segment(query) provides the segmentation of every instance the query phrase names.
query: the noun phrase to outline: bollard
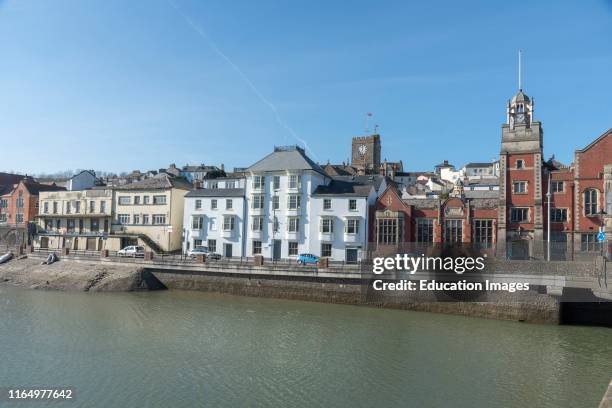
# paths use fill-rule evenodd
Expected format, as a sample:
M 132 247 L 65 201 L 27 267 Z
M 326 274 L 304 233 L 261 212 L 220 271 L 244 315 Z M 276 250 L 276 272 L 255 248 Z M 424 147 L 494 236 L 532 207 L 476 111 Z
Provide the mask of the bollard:
M 103 258 L 108 258 L 109 256 L 109 250 L 107 249 L 105 249 L 100 252 L 100 257 Z
M 262 255 L 255 255 L 254 258 L 254 266 L 263 266 L 264 262 L 264 259 Z
M 61 253 L 64 257 L 65 256 L 69 255 L 69 248 L 62 248 Z
M 147 261 L 152 261 L 153 259 L 153 253 L 150 251 L 145 251 L 144 254 L 144 260 Z
M 205 263 L 206 259 L 206 256 L 203 254 L 199 254 L 197 255 L 196 256 L 196 263 Z
M 30 254 L 34 253 L 34 246 L 32 245 L 28 245 L 26 249 L 28 251 L 26 252 Z
M 324 258 L 320 258 L 317 264 L 318 267 L 321 268 L 328 268 L 329 266 L 329 258 L 325 257 Z

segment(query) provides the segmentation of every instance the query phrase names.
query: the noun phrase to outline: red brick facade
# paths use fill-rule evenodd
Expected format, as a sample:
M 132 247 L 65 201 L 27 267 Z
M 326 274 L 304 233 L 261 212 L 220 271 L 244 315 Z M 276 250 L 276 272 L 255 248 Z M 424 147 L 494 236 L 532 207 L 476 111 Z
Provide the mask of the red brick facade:
M 460 195 L 446 199 L 431 198 L 423 199 L 402 199 L 396 187 L 391 186 L 380 196 L 373 211 L 374 221 L 370 223 L 370 242 L 377 245 L 387 245 L 391 235 L 379 221 L 383 219 L 393 228 L 395 224 L 388 220 L 396 219 L 401 232 L 397 233 L 398 243 L 431 243 L 460 242 L 464 244 L 481 243 L 485 247 L 503 246 L 503 253 L 517 242 L 529 242 L 528 256 L 545 255 L 548 224 L 550 218 L 551 241 L 555 245 L 550 249 L 563 259 L 571 259 L 587 252 L 597 252 L 599 247 L 592 242 L 604 223 L 608 241 L 612 240 L 612 130 L 609 130 L 583 149 L 575 151 L 575 162 L 567 168 L 552 160 L 543 163 L 540 149 L 528 152 L 502 152 L 500 158 L 501 166 L 499 199 L 466 198 Z M 512 213 L 512 208 L 528 208 L 527 219 L 517 222 Z M 504 219 L 499 212 L 501 208 L 505 209 L 504 239 L 500 241 L 499 221 Z M 551 213 L 549 217 L 547 197 L 550 187 Z M 431 234 L 423 233 L 423 227 L 420 223 L 431 229 Z
M 29 178 L 24 178 L 15 185 L 7 192 L 0 197 L 0 225 L 6 225 L 22 227 L 33 221 L 38 214 L 38 195 L 40 191 L 51 191 L 64 190 L 64 188 L 53 185 L 48 185 L 40 184 Z

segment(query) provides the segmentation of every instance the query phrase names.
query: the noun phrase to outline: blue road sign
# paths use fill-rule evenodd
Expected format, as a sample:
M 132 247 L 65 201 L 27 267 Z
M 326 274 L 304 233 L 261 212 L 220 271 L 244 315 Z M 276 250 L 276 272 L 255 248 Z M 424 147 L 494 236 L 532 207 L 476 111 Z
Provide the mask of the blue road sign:
M 598 242 L 602 242 L 606 240 L 605 239 L 606 237 L 604 232 L 602 231 L 600 231 L 597 236 Z

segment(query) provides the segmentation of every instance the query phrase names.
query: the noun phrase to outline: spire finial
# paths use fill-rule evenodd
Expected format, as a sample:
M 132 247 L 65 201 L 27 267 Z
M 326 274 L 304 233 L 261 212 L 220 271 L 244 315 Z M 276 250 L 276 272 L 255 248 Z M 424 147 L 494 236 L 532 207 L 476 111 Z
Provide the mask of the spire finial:
M 522 50 L 519 49 L 518 54 L 518 87 L 520 92 L 522 89 L 522 77 L 521 79 L 522 73 Z

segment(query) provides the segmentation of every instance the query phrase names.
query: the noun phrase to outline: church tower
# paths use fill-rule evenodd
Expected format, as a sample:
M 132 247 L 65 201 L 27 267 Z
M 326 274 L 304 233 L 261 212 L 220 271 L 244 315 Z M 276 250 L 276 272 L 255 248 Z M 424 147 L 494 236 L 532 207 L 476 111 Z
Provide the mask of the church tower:
M 506 256 L 517 259 L 542 256 L 544 248 L 543 217 L 542 167 L 543 155 L 543 131 L 541 123 L 534 119 L 534 102 L 521 90 L 519 78 L 519 89 L 506 106 L 506 122 L 502 126 L 502 136 L 500 156 L 500 186 L 497 247 L 498 256 Z
M 357 168 L 358 168 L 361 174 L 374 174 L 378 173 L 381 163 L 381 139 L 379 134 L 373 134 L 373 135 L 361 137 L 354 137 L 352 140 L 352 145 L 351 164 Z

